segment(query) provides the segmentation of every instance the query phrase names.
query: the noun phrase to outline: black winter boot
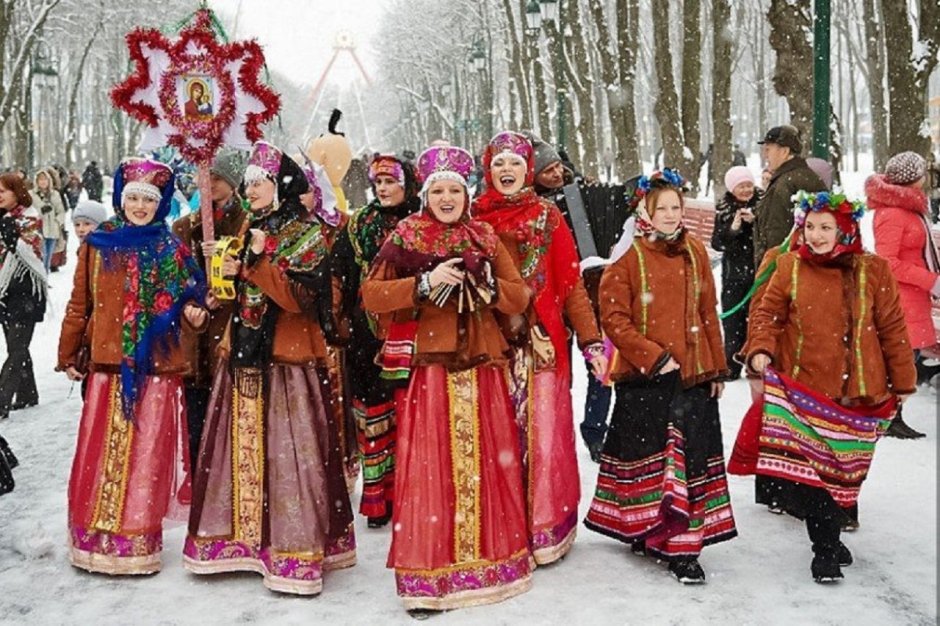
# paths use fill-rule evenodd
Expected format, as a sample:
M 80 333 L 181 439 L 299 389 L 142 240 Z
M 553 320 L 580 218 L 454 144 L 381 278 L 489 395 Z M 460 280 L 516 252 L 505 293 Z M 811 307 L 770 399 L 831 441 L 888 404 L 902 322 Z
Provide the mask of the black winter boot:
M 805 520 L 808 533 L 812 543 L 812 548 L 814 555 L 811 566 L 812 576 L 817 583 L 825 583 L 834 582 L 844 577 L 841 571 L 840 563 L 847 554 L 840 553 L 840 548 L 846 548 L 840 540 L 841 520 L 834 515 L 817 514 L 807 516 Z M 848 552 L 848 559 L 851 560 L 851 554 Z
M 828 551 L 826 552 L 817 552 L 812 560 L 811 569 L 812 575 L 816 583 L 828 583 L 835 582 L 844 577 L 841 571 L 840 564 L 835 552 Z
M 916 439 L 925 437 L 925 434 L 915 430 L 908 425 L 903 419 L 902 412 L 902 408 L 899 408 L 896 416 L 892 421 L 884 436 L 902 439 Z
M 676 578 L 680 582 L 684 584 L 704 584 L 706 580 L 705 572 L 695 557 L 688 557 L 670 561 L 669 566 L 669 570 Z

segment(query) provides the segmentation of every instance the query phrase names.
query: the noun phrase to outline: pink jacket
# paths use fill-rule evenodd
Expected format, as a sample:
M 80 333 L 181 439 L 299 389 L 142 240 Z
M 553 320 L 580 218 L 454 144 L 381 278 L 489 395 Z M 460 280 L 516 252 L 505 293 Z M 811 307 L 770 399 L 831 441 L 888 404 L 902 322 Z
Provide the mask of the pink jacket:
M 937 338 L 931 315 L 931 297 L 930 292 L 938 278 L 938 273 L 929 268 L 940 269 L 930 257 L 937 258 L 926 217 L 928 206 L 924 191 L 888 183 L 883 175 L 877 174 L 866 179 L 865 190 L 869 208 L 874 210 L 874 234 L 877 254 L 887 259 L 900 288 L 900 298 L 913 349 L 936 345 Z

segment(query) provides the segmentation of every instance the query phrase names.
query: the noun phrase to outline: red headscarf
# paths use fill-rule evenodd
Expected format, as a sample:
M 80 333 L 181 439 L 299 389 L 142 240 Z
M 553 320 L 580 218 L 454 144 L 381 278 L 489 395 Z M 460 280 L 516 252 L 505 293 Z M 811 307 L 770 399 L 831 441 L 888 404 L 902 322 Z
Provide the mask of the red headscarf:
M 579 258 L 573 237 L 557 207 L 552 203 L 539 197 L 531 186 L 534 179 L 534 155 L 531 145 L 525 137 L 516 133 L 499 133 L 486 148 L 483 160 L 487 191 L 476 200 L 473 207 L 474 218 L 490 224 L 496 232 L 508 237 L 512 232 L 516 251 L 521 263 L 520 273 L 534 294 L 533 305 L 539 321 L 551 338 L 559 366 L 568 367 L 567 333 L 562 315 L 566 300 L 580 278 Z M 521 191 L 511 196 L 506 196 L 497 191 L 493 185 L 491 165 L 493 158 L 503 152 L 511 152 L 525 159 L 527 164 L 526 184 Z

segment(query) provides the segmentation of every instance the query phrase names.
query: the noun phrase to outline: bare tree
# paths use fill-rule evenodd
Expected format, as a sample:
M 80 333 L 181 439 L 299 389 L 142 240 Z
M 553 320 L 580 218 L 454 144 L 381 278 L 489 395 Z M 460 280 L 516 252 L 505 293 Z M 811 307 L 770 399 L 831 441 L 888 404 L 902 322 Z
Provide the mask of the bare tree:
M 622 111 L 622 125 L 619 129 L 617 160 L 621 176 L 626 177 L 632 176 L 641 172 L 639 144 L 637 140 L 637 118 L 635 102 L 635 85 L 638 50 L 639 7 L 638 0 L 616 0 L 616 27 L 619 39 L 617 49 L 619 56 L 618 74 L 619 80 L 618 103 Z
M 790 121 L 800 132 L 805 142 L 812 136 L 813 102 L 813 74 L 810 70 L 812 66 L 812 28 L 810 0 L 772 0 L 767 16 L 770 26 L 769 43 L 776 53 L 776 63 L 773 78 L 774 90 L 786 99 L 790 112 Z
M 10 36 L 17 37 L 19 45 L 18 52 L 14 59 L 8 83 L 0 82 L 0 130 L 2 130 L 10 114 L 17 99 L 21 94 L 17 87 L 21 86 L 24 71 L 28 72 L 27 65 L 31 59 L 30 54 L 40 31 L 48 18 L 51 12 L 62 0 L 43 0 L 37 5 L 31 2 L 24 5 L 28 16 L 28 25 L 21 31 L 17 33 L 7 30 L 3 39 Z M 7 20 L 12 16 L 14 4 L 11 2 L 4 10 L 4 16 Z M 5 41 L 0 41 L 0 45 L 5 44 Z
M 731 34 L 730 30 L 731 8 L 729 0 L 713 0 L 712 13 L 713 50 L 712 123 L 714 131 L 711 170 L 711 179 L 714 186 L 716 198 L 720 197 L 724 189 L 723 174 L 730 166 L 732 161 L 732 127 L 730 117 L 731 93 Z
M 700 168 L 701 142 L 700 117 L 700 93 L 702 69 L 701 53 L 702 39 L 700 20 L 701 12 L 701 0 L 683 0 L 682 31 L 681 109 L 682 133 L 685 145 L 694 157 L 691 168 L 683 173 L 691 178 L 693 185 L 697 188 Z
M 880 0 L 863 0 L 867 73 L 871 112 L 874 160 L 876 168 L 881 169 L 887 160 L 888 156 L 888 121 L 886 100 L 883 85 L 885 78 L 884 47 L 884 38 L 881 17 L 881 12 L 876 4 Z
M 909 16 L 907 0 L 882 0 L 882 18 L 886 32 L 891 33 L 891 42 L 886 47 L 888 90 L 890 105 L 889 136 L 889 153 L 894 154 L 908 149 L 926 155 L 930 149 L 929 126 L 927 119 L 927 93 L 928 79 L 937 63 L 940 44 L 940 0 L 918 0 L 918 36 L 914 37 Z
M 673 72 L 673 59 L 669 35 L 670 19 L 668 2 L 653 2 L 653 29 L 656 75 L 659 91 L 654 107 L 654 112 L 659 123 L 662 140 L 664 158 L 663 165 L 676 168 L 686 176 L 696 171 L 698 155 L 694 154 L 686 144 L 680 122 L 681 118 L 678 105 L 678 99 Z

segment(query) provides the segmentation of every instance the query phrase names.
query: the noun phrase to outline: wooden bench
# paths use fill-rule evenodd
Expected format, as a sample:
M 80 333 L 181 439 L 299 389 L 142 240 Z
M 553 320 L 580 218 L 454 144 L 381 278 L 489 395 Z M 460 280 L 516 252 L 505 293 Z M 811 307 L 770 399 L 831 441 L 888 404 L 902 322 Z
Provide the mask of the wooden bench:
M 683 217 L 683 224 L 687 231 L 697 238 L 705 245 L 713 268 L 720 262 L 721 254 L 713 250 L 711 246 L 711 238 L 714 226 L 716 212 L 714 203 L 710 200 L 686 198 L 684 205 L 685 209 Z

